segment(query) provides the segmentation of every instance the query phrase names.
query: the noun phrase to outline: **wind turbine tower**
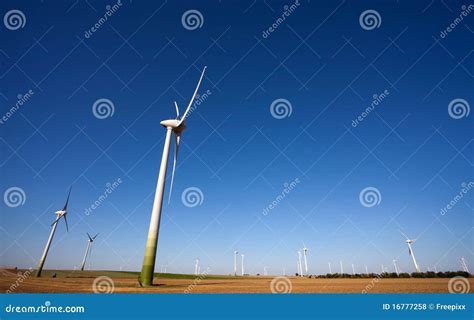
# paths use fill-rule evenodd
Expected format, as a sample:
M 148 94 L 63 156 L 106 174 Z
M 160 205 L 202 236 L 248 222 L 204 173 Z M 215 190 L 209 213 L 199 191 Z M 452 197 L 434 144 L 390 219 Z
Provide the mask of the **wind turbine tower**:
M 237 252 L 239 251 L 234 251 L 234 276 L 237 276 L 237 257 L 239 253 Z
M 305 269 L 305 275 L 308 275 L 308 270 L 307 257 L 307 253 L 309 249 L 308 249 L 304 243 L 303 241 L 303 253 Z
M 70 187 L 66 202 L 62 210 L 56 211 L 55 214 L 56 214 L 56 218 L 54 222 L 53 222 L 51 226 L 52 228 L 46 245 L 42 256 L 39 262 L 38 267 L 36 273 L 36 277 L 40 277 L 42 272 L 43 267 L 49 250 L 59 221 L 63 217 L 66 225 L 67 232 L 68 230 L 68 225 L 66 215 L 67 215 L 67 211 L 68 203 L 72 187 L 71 189 Z
M 81 269 L 79 270 L 83 271 L 86 263 L 87 256 L 88 256 L 90 251 L 91 251 L 92 244 L 95 239 L 98 235 L 97 233 L 94 237 L 92 237 L 87 233 L 88 238 L 87 245 L 83 260 L 81 265 Z
M 205 73 L 206 67 L 204 67 L 192 97 L 182 117 L 179 112 L 178 104 L 175 101 L 175 107 L 177 115 L 175 119 L 170 119 L 159 122 L 166 129 L 166 133 L 160 169 L 157 182 L 155 195 L 144 256 L 142 268 L 139 278 L 139 284 L 142 286 L 148 286 L 152 285 L 155 265 L 157 246 L 161 216 L 166 175 L 171 138 L 173 133 L 175 142 L 173 168 L 172 172 L 169 196 L 170 200 L 173 184 L 175 171 L 181 136 L 186 127 L 186 123 L 187 117 L 192 106 Z
M 394 268 L 397 275 L 398 276 L 399 276 L 399 272 L 396 262 L 395 258 L 393 261 Z
M 404 233 L 400 231 L 401 234 L 406 238 L 406 242 L 409 250 L 409 253 L 412 258 L 416 271 L 417 272 L 419 273 L 420 271 L 420 269 L 417 263 L 413 250 L 411 245 L 418 239 L 414 239 L 414 240 L 408 238 Z

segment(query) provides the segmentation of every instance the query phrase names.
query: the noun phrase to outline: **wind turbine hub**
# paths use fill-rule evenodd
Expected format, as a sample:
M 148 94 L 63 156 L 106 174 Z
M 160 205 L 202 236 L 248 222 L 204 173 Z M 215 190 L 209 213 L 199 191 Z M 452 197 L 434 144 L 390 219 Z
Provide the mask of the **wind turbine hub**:
M 160 122 L 161 125 L 167 128 L 169 127 L 175 129 L 179 127 L 180 127 L 180 120 L 174 119 L 167 119 L 169 120 L 164 120 Z

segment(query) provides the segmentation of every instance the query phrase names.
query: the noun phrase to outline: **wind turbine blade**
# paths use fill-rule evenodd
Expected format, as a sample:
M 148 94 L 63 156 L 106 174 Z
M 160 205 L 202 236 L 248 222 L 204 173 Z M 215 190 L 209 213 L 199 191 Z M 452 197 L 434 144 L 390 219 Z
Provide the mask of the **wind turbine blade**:
M 72 186 L 71 186 L 69 190 L 69 191 L 66 202 L 64 206 L 63 211 L 66 211 L 67 209 L 68 204 L 70 195 L 71 194 Z
M 199 80 L 196 87 L 193 95 L 185 112 L 181 118 L 179 125 L 185 120 L 188 113 L 194 101 L 199 88 L 205 72 L 207 66 L 204 67 Z
M 179 150 L 180 138 L 180 133 L 175 133 L 175 141 L 174 156 L 172 172 L 169 195 L 168 204 L 170 203 L 173 187 L 175 172 L 178 154 Z
M 66 226 L 67 232 L 69 231 L 68 228 L 68 224 L 67 219 L 65 214 L 63 215 Z
M 94 239 L 97 237 L 99 233 L 97 233 L 92 239 L 92 240 L 96 240 Z
M 410 240 L 409 237 L 400 230 L 399 231 L 403 237 L 404 236 L 407 240 Z
M 179 119 L 179 109 L 176 101 L 174 101 L 174 103 L 177 115 L 177 119 Z
M 50 225 L 52 226 L 59 221 L 60 217 L 56 218 L 55 221 Z
M 91 237 L 89 233 L 86 233 L 90 241 L 93 241 L 93 238 Z

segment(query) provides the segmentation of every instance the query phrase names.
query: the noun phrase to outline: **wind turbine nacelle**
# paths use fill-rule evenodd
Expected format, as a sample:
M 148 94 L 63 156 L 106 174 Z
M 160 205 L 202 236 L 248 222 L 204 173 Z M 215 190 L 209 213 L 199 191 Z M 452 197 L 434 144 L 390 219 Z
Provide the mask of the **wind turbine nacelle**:
M 179 127 L 180 125 L 180 120 L 174 119 L 170 119 L 168 120 L 164 120 L 160 122 L 161 125 L 168 128 L 169 127 L 170 127 L 174 129 Z
M 64 210 L 60 210 L 58 211 L 57 211 L 54 213 L 61 216 L 65 214 L 67 212 Z

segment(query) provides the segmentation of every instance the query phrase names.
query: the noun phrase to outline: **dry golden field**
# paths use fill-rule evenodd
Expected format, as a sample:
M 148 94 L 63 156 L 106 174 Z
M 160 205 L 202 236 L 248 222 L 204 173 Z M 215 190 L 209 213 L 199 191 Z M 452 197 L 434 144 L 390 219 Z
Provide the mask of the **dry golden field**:
M 136 274 L 124 272 L 98 271 L 56 271 L 57 277 L 52 279 L 51 275 L 52 271 L 45 271 L 43 277 L 37 279 L 33 274 L 21 277 L 14 272 L 4 271 L 0 273 L 0 288 L 1 292 L 28 293 L 93 293 L 95 287 L 97 291 L 120 293 L 271 293 L 273 288 L 277 291 L 289 291 L 293 293 L 360 293 L 365 290 L 369 293 L 448 293 L 448 286 L 449 278 L 431 278 L 385 279 L 381 278 L 355 279 L 326 279 L 291 277 L 275 280 L 272 286 L 272 280 L 276 277 L 240 277 L 205 275 L 197 277 L 189 275 L 170 275 L 164 274 L 156 278 L 154 287 L 142 288 L 138 286 Z M 474 284 L 473 278 L 469 278 L 470 292 L 473 292 Z

